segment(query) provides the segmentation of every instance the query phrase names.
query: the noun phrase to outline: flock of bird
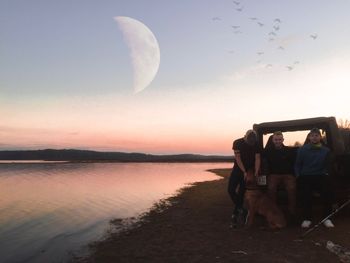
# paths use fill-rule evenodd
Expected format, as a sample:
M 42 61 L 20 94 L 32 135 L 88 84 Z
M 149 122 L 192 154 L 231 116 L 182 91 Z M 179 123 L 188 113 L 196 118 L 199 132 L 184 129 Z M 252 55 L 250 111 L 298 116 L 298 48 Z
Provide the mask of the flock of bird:
M 278 34 L 281 28 L 282 22 L 283 21 L 279 18 L 275 18 L 273 21 L 273 25 L 270 32 L 267 35 L 267 39 L 270 43 L 274 41 L 278 38 Z M 241 2 L 233 0 L 234 9 L 238 12 L 242 12 L 244 10 L 244 6 L 242 6 Z M 253 22 L 257 24 L 257 26 L 262 27 L 266 27 L 266 25 L 256 17 L 249 17 L 248 19 Z M 234 34 L 244 34 L 240 25 L 231 25 Z M 285 66 L 286 70 L 291 71 L 301 62 L 296 60 L 292 64 Z M 262 61 L 261 57 L 266 53 L 263 51 L 259 51 L 255 53 L 257 54 L 259 58 L 257 61 L 258 65 L 262 63 Z M 222 21 L 222 18 L 218 16 L 214 16 L 216 17 L 212 17 L 213 22 Z M 316 40 L 318 38 L 318 34 L 310 34 L 310 36 L 309 36 L 312 40 Z M 281 45 L 277 46 L 277 50 L 281 51 L 285 51 L 285 47 Z M 266 68 L 272 68 L 273 64 L 270 63 L 265 65 Z M 227 52 L 234 55 L 235 51 L 233 50 L 228 50 Z

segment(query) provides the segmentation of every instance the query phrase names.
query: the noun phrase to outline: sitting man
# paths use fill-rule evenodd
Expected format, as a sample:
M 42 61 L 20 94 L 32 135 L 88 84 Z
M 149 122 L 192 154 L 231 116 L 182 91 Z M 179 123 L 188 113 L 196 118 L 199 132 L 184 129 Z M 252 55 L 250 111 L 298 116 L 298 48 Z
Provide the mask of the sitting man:
M 296 179 L 294 175 L 294 167 L 296 152 L 294 148 L 283 145 L 284 138 L 282 132 L 278 131 L 273 133 L 272 138 L 272 143 L 270 147 L 266 147 L 263 154 L 265 164 L 267 165 L 266 169 L 268 172 L 268 193 L 271 199 L 276 202 L 277 189 L 280 185 L 287 191 L 288 201 L 288 208 L 290 219 L 294 220 L 295 216 L 296 202 Z

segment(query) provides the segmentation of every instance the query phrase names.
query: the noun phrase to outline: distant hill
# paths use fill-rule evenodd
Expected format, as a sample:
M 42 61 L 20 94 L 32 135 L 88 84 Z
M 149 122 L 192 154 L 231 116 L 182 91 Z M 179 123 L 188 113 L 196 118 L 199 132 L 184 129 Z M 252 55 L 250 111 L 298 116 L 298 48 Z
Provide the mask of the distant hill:
M 57 161 L 90 162 L 88 161 L 115 162 L 222 162 L 233 161 L 233 156 L 204 155 L 190 154 L 166 155 L 155 155 L 140 153 L 107 152 L 102 152 L 85 150 L 67 149 L 47 149 L 43 150 L 26 150 L 4 151 L 0 151 L 0 160 L 36 160 Z

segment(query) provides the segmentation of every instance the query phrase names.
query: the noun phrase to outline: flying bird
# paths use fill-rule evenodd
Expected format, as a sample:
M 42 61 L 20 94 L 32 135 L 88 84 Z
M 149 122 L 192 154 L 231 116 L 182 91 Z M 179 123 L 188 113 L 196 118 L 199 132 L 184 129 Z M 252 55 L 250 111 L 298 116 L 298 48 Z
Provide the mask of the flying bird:
M 257 23 L 260 27 L 264 26 L 264 24 L 260 22 L 257 22 Z
M 295 61 L 294 64 L 295 65 L 301 63 L 299 61 Z
M 293 70 L 293 67 L 292 66 L 288 66 L 286 67 L 289 71 Z
M 275 40 L 274 38 L 269 38 L 270 43 L 271 42 Z
M 264 52 L 257 52 L 257 53 L 259 56 L 264 54 Z
M 282 46 L 279 46 L 278 49 L 280 50 L 284 50 L 286 49 Z
M 270 35 L 276 36 L 276 33 L 272 31 L 273 32 L 269 32 L 268 36 L 269 35 L 272 36 Z
M 233 50 L 227 50 L 228 53 L 233 54 L 236 52 Z
M 278 18 L 274 19 L 274 22 L 281 23 L 281 20 Z
M 278 26 L 273 26 L 274 30 L 277 31 L 281 28 Z
M 238 26 L 232 25 L 231 27 L 235 29 L 237 29 L 241 27 L 239 26 Z
M 250 19 L 254 21 L 258 19 L 255 17 L 250 17 Z
M 234 4 L 239 5 L 240 3 L 241 2 L 235 1 L 233 1 Z
M 311 39 L 312 37 L 314 41 L 318 36 L 317 34 L 313 34 L 315 35 L 310 35 Z
M 241 12 L 243 9 L 243 7 L 239 7 L 241 8 L 236 8 L 236 12 L 237 11 Z
M 222 19 L 219 17 L 213 17 L 212 20 L 215 21 L 220 21 Z
M 244 32 L 237 30 L 233 32 L 236 34 L 242 34 Z
M 264 67 L 269 68 L 273 67 L 272 66 L 272 64 L 268 64 Z

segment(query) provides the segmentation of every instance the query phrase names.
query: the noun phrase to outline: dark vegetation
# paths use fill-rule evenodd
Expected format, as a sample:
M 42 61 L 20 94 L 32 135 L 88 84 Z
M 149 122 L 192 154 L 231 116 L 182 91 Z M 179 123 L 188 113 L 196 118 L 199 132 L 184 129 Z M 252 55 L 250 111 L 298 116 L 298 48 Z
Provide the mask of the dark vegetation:
M 85 150 L 67 149 L 58 150 L 54 149 L 46 149 L 44 150 L 32 150 L 10 151 L 0 151 L 0 160 L 35 160 L 58 161 L 78 161 L 87 162 L 91 161 L 120 162 L 226 162 L 234 160 L 232 156 L 204 155 L 189 154 L 167 155 L 155 155 L 140 153 L 107 152 L 101 152 Z

